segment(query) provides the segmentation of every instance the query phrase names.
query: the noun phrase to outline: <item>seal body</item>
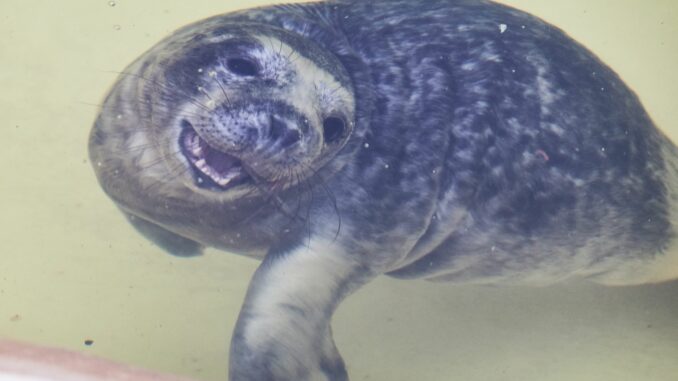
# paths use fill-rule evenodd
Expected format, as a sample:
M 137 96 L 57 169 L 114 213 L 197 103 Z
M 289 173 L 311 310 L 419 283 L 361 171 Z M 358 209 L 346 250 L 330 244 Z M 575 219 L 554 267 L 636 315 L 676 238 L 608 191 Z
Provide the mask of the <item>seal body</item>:
M 379 0 L 370 2 L 332 1 L 261 8 L 214 17 L 185 27 L 159 43 L 127 68 L 107 97 L 90 138 L 90 154 L 101 185 L 139 231 L 175 255 L 193 255 L 210 246 L 264 260 L 252 280 L 231 343 L 230 380 L 347 380 L 347 372 L 331 338 L 330 319 L 341 299 L 378 275 L 483 284 L 510 283 L 547 284 L 576 277 L 607 284 L 638 284 L 678 278 L 678 251 L 675 245 L 678 166 L 678 150 L 654 125 L 635 95 L 610 68 L 560 30 L 528 14 L 486 1 L 456 0 L 409 1 Z

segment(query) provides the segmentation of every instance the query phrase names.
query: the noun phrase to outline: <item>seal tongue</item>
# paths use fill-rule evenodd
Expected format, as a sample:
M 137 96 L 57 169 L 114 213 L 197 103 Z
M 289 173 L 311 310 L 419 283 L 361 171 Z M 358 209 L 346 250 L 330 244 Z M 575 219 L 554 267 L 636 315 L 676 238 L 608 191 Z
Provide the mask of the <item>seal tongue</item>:
M 222 188 L 226 188 L 235 185 L 235 180 L 245 179 L 247 176 L 243 170 L 241 161 L 234 157 L 211 147 L 191 128 L 187 128 L 182 134 L 180 141 L 184 155 L 198 172 L 198 182 L 202 182 L 202 175 L 218 185 Z
M 211 169 L 216 171 L 219 174 L 225 176 L 235 167 L 240 165 L 239 161 L 235 158 L 231 156 L 210 148 L 206 149 L 205 159 L 206 163 Z

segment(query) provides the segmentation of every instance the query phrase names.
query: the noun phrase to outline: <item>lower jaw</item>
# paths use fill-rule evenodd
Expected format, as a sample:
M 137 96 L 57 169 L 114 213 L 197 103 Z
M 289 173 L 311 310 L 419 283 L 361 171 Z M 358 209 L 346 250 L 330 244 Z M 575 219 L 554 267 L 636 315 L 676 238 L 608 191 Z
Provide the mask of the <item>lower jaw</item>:
M 203 189 L 207 189 L 215 191 L 226 191 L 246 185 L 250 182 L 250 178 L 246 177 L 232 180 L 226 185 L 222 185 L 218 183 L 209 176 L 205 174 L 197 168 L 191 163 L 191 170 L 194 183 L 197 187 Z

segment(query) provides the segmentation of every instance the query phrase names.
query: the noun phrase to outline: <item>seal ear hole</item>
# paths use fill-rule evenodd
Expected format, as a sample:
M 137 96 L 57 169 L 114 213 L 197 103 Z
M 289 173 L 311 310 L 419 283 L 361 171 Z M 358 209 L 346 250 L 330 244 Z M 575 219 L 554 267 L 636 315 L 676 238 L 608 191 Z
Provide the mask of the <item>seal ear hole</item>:
M 345 129 L 345 124 L 344 120 L 338 117 L 329 117 L 324 119 L 323 124 L 323 131 L 325 142 L 331 143 L 337 140 L 342 137 Z
M 257 65 L 252 61 L 248 59 L 240 58 L 232 58 L 227 60 L 227 66 L 228 70 L 237 75 L 242 76 L 255 76 L 259 73 L 259 69 Z

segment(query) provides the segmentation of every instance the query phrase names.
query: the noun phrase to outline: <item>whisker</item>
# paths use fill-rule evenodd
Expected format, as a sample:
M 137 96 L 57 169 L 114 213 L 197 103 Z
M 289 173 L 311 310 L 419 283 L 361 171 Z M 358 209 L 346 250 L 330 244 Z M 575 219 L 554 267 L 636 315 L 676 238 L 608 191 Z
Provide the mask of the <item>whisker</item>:
M 154 145 L 153 143 L 149 143 L 147 144 L 141 144 L 137 146 L 130 147 L 126 147 L 124 152 L 133 153 L 133 152 L 142 151 L 149 148 L 154 147 Z
M 103 108 L 104 105 L 102 104 L 97 103 L 93 103 L 82 101 L 77 101 L 75 102 L 83 105 L 95 107 L 99 109 Z
M 142 170 L 147 170 L 157 165 L 166 161 L 166 157 L 169 156 L 174 156 L 180 154 L 181 150 L 177 150 L 172 152 L 165 156 L 164 155 L 160 155 L 157 159 L 152 161 L 147 165 L 140 168 Z
M 251 174 L 250 176 L 253 180 L 255 186 L 265 195 L 266 195 L 265 202 L 273 202 L 274 206 L 276 206 L 280 211 L 280 212 L 289 217 L 290 213 L 286 208 L 284 203 L 278 196 L 271 192 L 271 189 L 266 189 L 265 185 L 266 185 L 265 181 L 257 176 Z
M 336 197 L 330 188 L 328 187 L 323 178 L 319 173 L 306 165 L 299 163 L 299 165 L 306 168 L 310 171 L 312 175 L 308 177 L 310 182 L 310 179 L 316 180 L 326 194 L 331 203 L 337 217 L 338 222 L 337 226 L 337 230 L 335 234 L 335 240 L 337 239 L 341 231 L 342 223 L 342 218 L 339 209 Z
M 286 56 L 287 60 L 291 60 L 291 57 L 295 55 L 297 53 L 293 50 L 295 49 L 290 49 L 290 53 Z
M 172 88 L 155 80 L 149 79 L 139 74 L 126 72 L 121 72 L 111 71 L 112 73 L 116 73 L 120 75 L 124 75 L 131 76 L 141 79 L 150 83 L 164 90 L 169 93 L 179 92 L 190 101 L 190 102 L 206 111 L 211 111 L 210 108 L 203 104 L 197 99 L 191 95 L 177 87 L 178 88 Z
M 331 202 L 338 220 L 336 233 L 334 239 L 336 241 L 341 231 L 342 225 L 342 219 L 341 214 L 339 210 L 336 197 L 329 187 L 326 184 L 322 178 L 322 176 L 317 176 L 320 183 L 321 188 L 324 190 Z
M 310 247 L 311 241 L 312 232 L 311 225 L 311 213 L 315 199 L 315 195 L 314 188 L 310 182 L 306 182 L 309 186 L 309 194 L 310 198 L 306 213 L 307 247 Z
M 213 100 L 212 98 L 206 90 L 201 86 L 199 86 L 198 88 L 198 92 L 199 91 L 205 95 L 209 100 Z
M 184 166 L 183 167 L 183 163 L 179 163 L 179 164 L 173 167 L 168 169 L 170 173 L 175 173 L 169 177 L 161 179 L 150 185 L 146 189 L 147 192 L 151 192 L 165 184 L 169 183 L 173 181 L 181 176 L 185 174 L 189 171 L 189 168 Z M 185 169 L 179 171 L 176 170 L 182 167 Z
M 215 78 L 215 80 L 220 89 L 221 89 L 222 93 L 226 100 L 229 107 L 229 113 L 231 112 L 233 107 L 229 97 L 228 97 L 227 93 L 225 89 L 222 85 L 221 81 L 217 78 Z
M 185 111 L 179 112 L 175 109 L 159 103 L 148 101 L 149 100 L 138 99 L 139 102 L 157 109 L 166 111 L 170 113 L 182 116 L 190 116 L 198 118 L 203 116 L 202 114 Z M 211 112 L 212 110 L 208 109 L 204 109 Z

